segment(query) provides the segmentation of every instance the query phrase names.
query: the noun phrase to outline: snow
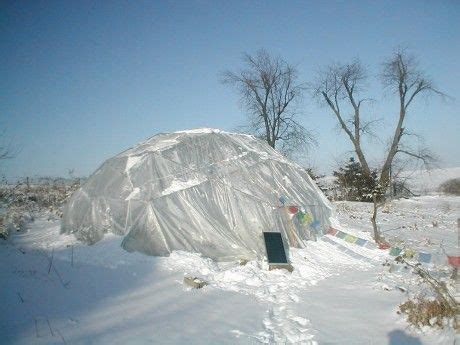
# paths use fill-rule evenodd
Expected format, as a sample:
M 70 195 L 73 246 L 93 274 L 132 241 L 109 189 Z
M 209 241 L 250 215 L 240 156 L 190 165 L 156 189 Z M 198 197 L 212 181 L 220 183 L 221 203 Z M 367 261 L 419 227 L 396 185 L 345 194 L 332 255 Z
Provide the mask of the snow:
M 189 134 L 201 134 L 220 133 L 227 133 L 218 129 L 212 128 L 198 128 L 196 129 L 183 130 L 174 132 L 174 133 Z
M 250 343 L 331 344 L 454 344 L 455 333 L 449 328 L 441 330 L 425 328 L 419 330 L 409 326 L 404 317 L 396 313 L 398 305 L 423 289 L 419 280 L 402 266 L 390 261 L 386 266 L 381 265 L 390 258 L 388 252 L 373 248 L 362 248 L 331 236 L 324 236 L 317 241 L 307 241 L 304 249 L 290 249 L 290 258 L 295 271 L 275 270 L 269 271 L 266 262 L 253 260 L 244 265 L 234 262 L 216 262 L 195 253 L 174 250 L 169 257 L 154 257 L 124 251 L 120 246 L 122 238 L 109 233 L 95 245 L 88 246 L 76 241 L 73 236 L 59 233 L 60 220 L 44 215 L 31 224 L 27 232 L 14 234 L 9 240 L 0 242 L 0 250 L 2 291 L 0 295 L 0 337 L 2 343 L 28 344 L 145 343 L 174 344 L 246 344 Z M 456 220 L 459 216 L 460 197 L 446 196 L 425 196 L 411 199 L 393 201 L 379 216 L 379 224 L 386 238 L 393 243 L 400 243 L 434 254 L 437 260 L 426 266 L 444 276 L 450 273 L 439 245 L 452 252 L 458 251 L 457 242 L 458 237 Z M 337 219 L 334 225 L 349 233 L 369 239 L 371 228 L 369 221 L 371 204 L 338 201 L 335 205 Z M 182 282 L 184 276 L 195 276 L 210 284 L 199 290 L 190 289 Z
M 126 200 L 130 200 L 135 198 L 139 196 L 140 192 L 140 188 L 139 187 L 135 187 L 132 192 L 128 195 L 129 196 L 124 199 Z
M 176 179 L 172 180 L 171 185 L 164 190 L 163 189 L 162 194 L 163 196 L 189 188 L 196 186 L 208 180 L 205 178 L 194 178 L 196 179 L 192 179 L 185 181 L 180 180 Z
M 125 172 L 129 173 L 130 170 L 134 167 L 138 165 L 142 160 L 142 156 L 129 156 L 127 160 Z

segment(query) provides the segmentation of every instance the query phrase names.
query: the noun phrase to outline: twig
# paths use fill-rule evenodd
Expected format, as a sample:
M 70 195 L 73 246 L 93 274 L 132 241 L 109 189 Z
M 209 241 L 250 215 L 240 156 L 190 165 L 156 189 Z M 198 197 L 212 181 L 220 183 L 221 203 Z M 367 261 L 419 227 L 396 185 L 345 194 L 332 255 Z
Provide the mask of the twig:
M 54 253 L 54 247 L 52 250 L 52 254 L 50 260 L 48 271 L 48 274 L 50 274 L 51 268 L 53 263 Z
M 25 255 L 27 253 L 24 251 L 20 248 L 15 246 L 15 248 L 23 254 Z
M 62 278 L 59 273 L 55 267 L 53 267 L 53 271 L 55 272 L 61 283 L 64 288 L 68 288 L 68 284 L 71 282 L 69 281 L 65 283 L 64 282 Z
M 50 324 L 50 322 L 48 318 L 47 321 L 50 331 L 51 334 L 54 338 L 54 334 Z
M 382 230 L 379 232 L 384 233 L 391 231 L 397 230 L 402 228 L 402 226 L 398 227 L 385 230 Z
M 57 331 L 57 332 L 61 338 L 64 344 L 67 344 L 65 339 L 63 335 L 62 334 L 58 328 Z
M 50 263 L 49 272 L 51 269 L 51 267 L 56 274 L 59 279 L 60 282 L 64 288 L 68 288 L 68 284 L 71 282 L 69 281 L 65 283 L 64 282 L 61 277 L 55 266 L 50 267 L 52 266 L 51 265 Z M 47 254 L 42 250 L 38 249 L 38 252 L 47 257 L 48 258 L 49 258 Z M 54 247 L 53 250 L 52 254 L 54 254 Z

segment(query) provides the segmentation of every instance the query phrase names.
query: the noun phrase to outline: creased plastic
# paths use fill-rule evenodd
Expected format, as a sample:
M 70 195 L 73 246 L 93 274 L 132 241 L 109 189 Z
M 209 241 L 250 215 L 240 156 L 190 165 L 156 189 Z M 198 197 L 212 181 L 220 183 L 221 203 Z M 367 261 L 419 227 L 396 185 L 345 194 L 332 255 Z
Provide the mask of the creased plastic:
M 97 243 L 108 232 L 124 236 L 122 246 L 129 251 L 138 251 L 151 255 L 166 256 L 174 250 L 182 250 L 201 253 L 205 256 L 218 260 L 233 260 L 237 258 L 253 258 L 265 256 L 262 231 L 279 231 L 288 245 L 294 237 L 299 239 L 296 244 L 301 246 L 302 242 L 326 231 L 330 225 L 331 209 L 330 204 L 302 167 L 289 161 L 263 141 L 248 135 L 223 132 L 211 128 L 163 134 L 159 134 L 106 161 L 70 199 L 65 207 L 61 231 L 75 234 L 77 238 L 89 244 Z M 280 207 L 280 196 L 286 200 L 286 205 L 297 205 L 315 221 L 316 229 L 303 224 L 287 212 L 287 207 Z

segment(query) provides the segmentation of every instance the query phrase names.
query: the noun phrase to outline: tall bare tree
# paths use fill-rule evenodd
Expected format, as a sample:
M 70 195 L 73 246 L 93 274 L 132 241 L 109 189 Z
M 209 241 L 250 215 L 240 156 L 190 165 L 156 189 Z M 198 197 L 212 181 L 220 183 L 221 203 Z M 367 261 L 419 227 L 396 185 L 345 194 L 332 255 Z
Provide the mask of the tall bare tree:
M 314 136 L 297 121 L 296 105 L 301 100 L 304 89 L 301 85 L 297 83 L 298 74 L 295 68 L 279 57 L 272 57 L 266 50 L 260 50 L 254 55 L 244 54 L 243 59 L 245 67 L 235 72 L 229 71 L 224 72 L 222 82 L 236 88 L 240 95 L 242 103 L 249 114 L 249 128 L 251 132 L 267 141 L 270 146 L 278 149 L 285 154 L 289 154 L 314 142 Z
M 379 190 L 375 191 L 373 198 L 374 202 L 374 213 L 371 219 L 374 231 L 374 238 L 378 243 L 382 240 L 376 224 L 376 220 L 379 197 L 384 194 L 390 183 L 392 165 L 395 158 L 399 153 L 422 161 L 427 164 L 433 161 L 433 156 L 427 148 L 412 149 L 410 143 L 416 136 L 404 127 L 409 108 L 413 101 L 421 95 L 433 93 L 443 95 L 433 85 L 432 81 L 424 76 L 415 59 L 403 50 L 397 50 L 383 65 L 383 70 L 381 76 L 384 87 L 395 93 L 399 100 L 399 115 L 389 147 L 380 170 L 379 181 Z M 329 108 L 336 118 L 340 126 L 352 143 L 356 154 L 362 166 L 364 173 L 370 176 L 371 171 L 363 149 L 362 136 L 368 133 L 373 122 L 364 120 L 361 112 L 363 103 L 371 99 L 362 95 L 366 90 L 367 73 L 358 59 L 349 64 L 331 66 L 319 73 L 318 78 L 312 85 L 312 96 Z M 349 109 L 353 110 L 351 117 L 346 117 L 345 112 Z M 403 141 L 404 136 L 410 140 Z
M 365 87 L 366 79 L 366 73 L 365 69 L 359 60 L 355 60 L 351 64 L 343 65 L 338 64 L 330 66 L 325 70 L 320 73 L 318 79 L 312 86 L 313 95 L 321 104 L 326 105 L 331 109 L 337 120 L 341 128 L 346 134 L 352 143 L 357 156 L 365 174 L 370 175 L 371 171 L 362 148 L 362 135 L 366 133 L 370 127 L 372 123 L 368 121 L 364 122 L 361 115 L 361 110 L 362 104 L 370 99 L 359 96 Z M 352 114 L 351 118 L 346 118 L 343 110 L 345 104 L 352 106 Z
M 410 132 L 403 126 L 410 106 L 417 97 L 421 95 L 435 94 L 443 96 L 445 95 L 435 88 L 432 80 L 426 77 L 419 67 L 415 58 L 407 53 L 403 50 L 398 50 L 391 58 L 384 62 L 381 78 L 384 86 L 397 94 L 399 101 L 399 112 L 398 121 L 396 125 L 390 147 L 381 171 L 380 184 L 385 187 L 389 186 L 391 168 L 394 157 L 399 153 L 422 161 L 426 164 L 430 164 L 434 157 L 430 150 L 424 147 L 415 150 L 403 142 L 403 138 L 412 136 L 417 138 L 418 136 Z

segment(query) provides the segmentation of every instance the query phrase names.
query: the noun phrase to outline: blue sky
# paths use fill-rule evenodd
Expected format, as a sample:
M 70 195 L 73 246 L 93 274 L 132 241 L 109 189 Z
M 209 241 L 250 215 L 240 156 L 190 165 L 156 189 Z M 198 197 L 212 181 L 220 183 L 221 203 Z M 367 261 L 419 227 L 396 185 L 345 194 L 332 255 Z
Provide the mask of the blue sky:
M 398 110 L 394 96 L 382 90 L 377 77 L 382 62 L 397 46 L 404 46 L 417 56 L 422 67 L 453 100 L 419 100 L 410 111 L 406 127 L 424 135 L 427 143 L 441 158 L 440 166 L 460 166 L 459 118 L 460 42 L 460 2 L 456 1 L 194 1 L 97 1 L 1 1 L 0 9 L 0 125 L 6 134 L 4 140 L 11 142 L 18 151 L 16 158 L 0 162 L 0 173 L 9 176 L 43 175 L 64 176 L 70 168 L 83 176 L 91 173 L 106 159 L 157 133 L 197 127 L 212 127 L 231 130 L 244 123 L 246 117 L 235 92 L 219 82 L 219 74 L 226 69 L 236 69 L 241 66 L 241 54 L 263 48 L 297 66 L 301 81 L 311 81 L 319 68 L 333 62 L 347 62 L 358 56 L 368 68 L 371 76 L 368 95 L 376 99 L 375 105 L 365 110 L 371 118 L 385 118 L 377 130 L 380 137 L 369 144 L 368 152 L 373 164 L 378 164 Z M 323 172 L 330 172 L 351 147 L 343 135 L 336 130 L 335 120 L 327 110 L 319 107 L 306 95 L 302 109 L 302 123 L 317 134 L 318 146 L 303 159 Z

